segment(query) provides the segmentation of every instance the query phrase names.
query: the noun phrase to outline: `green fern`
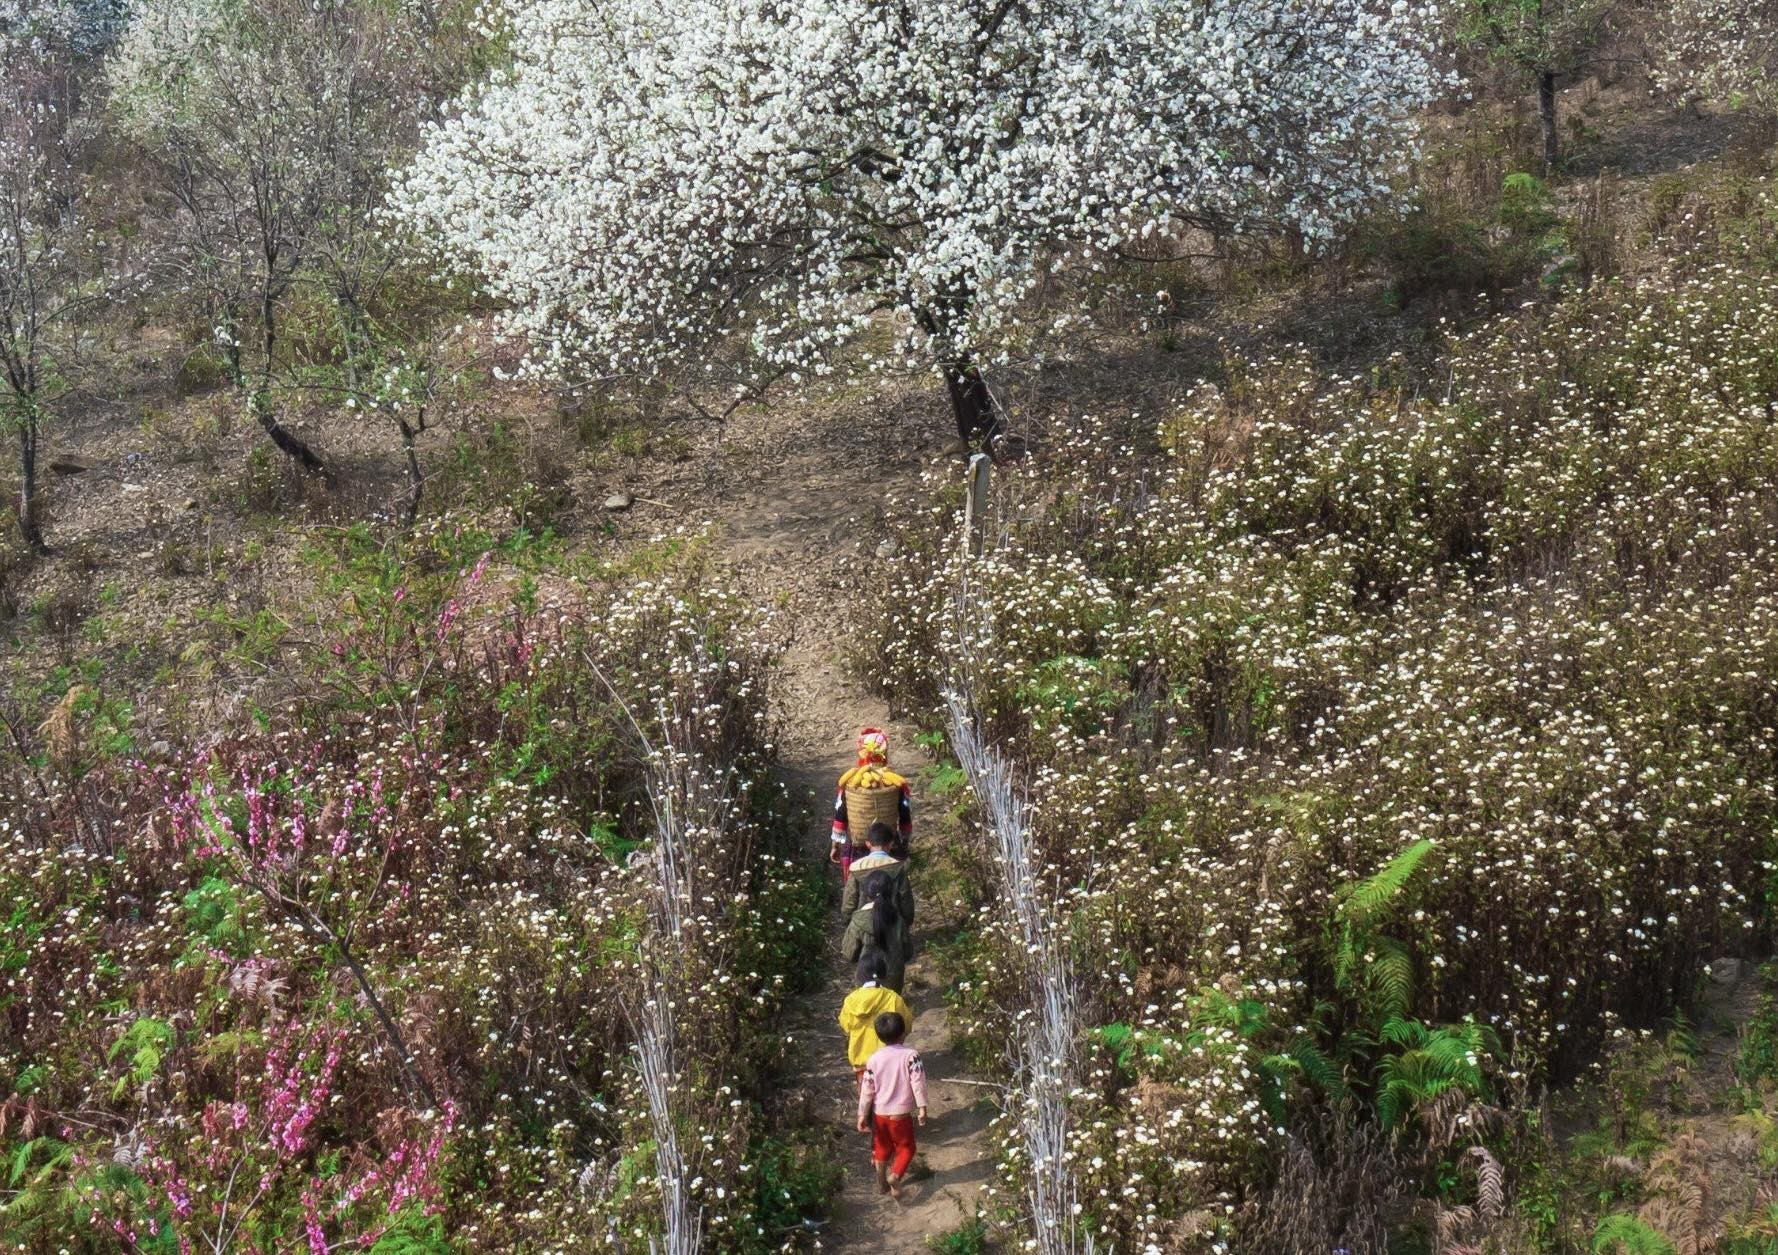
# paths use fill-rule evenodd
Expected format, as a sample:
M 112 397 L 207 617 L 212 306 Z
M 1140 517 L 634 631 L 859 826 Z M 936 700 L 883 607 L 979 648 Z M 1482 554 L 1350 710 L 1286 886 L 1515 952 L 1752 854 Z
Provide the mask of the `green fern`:
M 1303 1078 L 1330 1098 L 1337 1100 L 1345 1099 L 1349 1092 L 1341 1070 L 1329 1056 L 1307 1036 L 1300 1036 L 1286 1049 L 1289 1056 L 1294 1059 Z
M 113 1060 L 122 1052 L 128 1052 L 129 1072 L 114 1085 L 114 1097 L 121 1096 L 132 1084 L 143 1085 L 157 1073 L 166 1054 L 171 1050 L 175 1040 L 175 1031 L 168 1022 L 150 1017 L 141 1017 L 134 1021 L 107 1053 L 107 1061 Z
M 41 1183 L 73 1158 L 73 1147 L 53 1137 L 40 1136 L 22 1144 L 13 1155 L 9 1166 L 8 1185 L 15 1189 L 24 1188 Z M 43 1152 L 43 1163 L 32 1172 L 33 1161 L 38 1158 L 39 1152 Z
M 1332 950 L 1335 988 L 1358 1002 L 1361 1018 L 1372 1022 L 1406 1017 L 1412 1008 L 1415 963 L 1406 944 L 1378 933 L 1377 928 L 1400 898 L 1434 846 L 1430 840 L 1420 840 L 1398 854 L 1373 876 L 1344 886 L 1335 893 Z
M 78 1183 L 70 1179 L 75 1147 L 50 1136 L 40 1136 L 21 1144 L 5 1164 L 6 1190 L 0 1193 L 5 1201 L 0 1204 L 0 1231 L 20 1242 L 19 1249 L 36 1249 L 23 1241 L 31 1237 L 59 1237 L 74 1229 L 91 1205 Z
M 1136 1032 L 1127 1023 L 1115 1022 L 1095 1028 L 1092 1033 L 1112 1056 L 1114 1063 L 1121 1072 L 1133 1072 Z
M 1261 1079 L 1260 1102 L 1268 1115 L 1278 1126 L 1285 1123 L 1287 1098 L 1293 1084 L 1303 1082 L 1319 1090 L 1330 1099 L 1344 1099 L 1348 1092 L 1339 1068 L 1306 1036 L 1300 1036 L 1283 1050 L 1260 1058 L 1256 1069 Z
M 1411 1010 L 1414 974 L 1413 961 L 1405 945 L 1392 939 L 1375 937 L 1370 944 L 1375 957 L 1369 963 L 1366 973 L 1366 982 L 1376 1012 L 1387 1018 L 1404 1016 Z
M 1297 1034 L 1282 1048 L 1260 1056 L 1256 1070 L 1260 1079 L 1259 1101 L 1269 1117 L 1279 1126 L 1285 1122 L 1287 1100 L 1294 1084 L 1305 1083 L 1338 1100 L 1348 1093 L 1339 1069 L 1307 1034 Z M 1275 1037 L 1269 1008 L 1259 999 L 1232 996 L 1212 987 L 1192 1001 L 1191 1019 L 1197 1027 L 1182 1040 L 1185 1048 L 1226 1055 L 1233 1049 L 1227 1037 L 1210 1030 L 1230 1031 L 1243 1042 L 1264 1048 L 1268 1037 Z
M 1603 1218 L 1595 1230 L 1591 1245 L 1592 1255 L 1613 1255 L 1619 1251 L 1624 1255 L 1676 1255 L 1674 1246 L 1667 1238 L 1640 1219 L 1626 1214 L 1615 1214 Z
M 1338 894 L 1337 912 L 1344 923 L 1361 927 L 1371 922 L 1398 898 L 1435 844 L 1428 838 L 1414 843 L 1398 854 L 1370 878 L 1342 887 Z
M 1698 1038 L 1694 1027 L 1682 1011 L 1675 1011 L 1665 1041 L 1667 1049 L 1672 1055 L 1686 1063 L 1695 1062 L 1699 1055 L 1700 1049 Z
M 414 1211 L 405 1211 L 399 1214 L 371 1248 L 371 1255 L 448 1255 L 454 1249 L 445 1234 L 442 1220 L 437 1216 L 430 1216 Z
M 1499 1039 L 1489 1027 L 1471 1022 L 1434 1028 L 1414 1020 L 1391 1018 L 1379 1028 L 1379 1043 L 1400 1047 L 1399 1053 L 1385 1056 L 1377 1066 L 1375 1105 L 1379 1121 L 1386 1129 L 1394 1129 L 1440 1095 L 1455 1089 L 1477 1099 L 1485 1099 L 1489 1093 L 1484 1060 L 1499 1053 Z
M 1228 1029 L 1249 1040 L 1269 1028 L 1269 1011 L 1263 1002 L 1252 998 L 1235 999 L 1212 987 L 1199 996 L 1192 1004 L 1192 1018 L 1195 1023 Z

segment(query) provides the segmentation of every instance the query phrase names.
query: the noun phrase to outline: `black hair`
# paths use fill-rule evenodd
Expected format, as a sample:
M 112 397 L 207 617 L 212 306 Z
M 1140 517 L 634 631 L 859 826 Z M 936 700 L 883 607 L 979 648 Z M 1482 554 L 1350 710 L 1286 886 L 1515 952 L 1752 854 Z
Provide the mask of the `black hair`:
M 873 945 L 865 949 L 856 966 L 856 980 L 858 985 L 862 986 L 872 982 L 882 984 L 886 976 L 886 964 L 882 952 Z
M 876 1036 L 886 1044 L 898 1044 L 906 1034 L 906 1024 L 902 1016 L 897 1012 L 889 1011 L 881 1014 L 876 1018 L 873 1025 Z
M 867 844 L 874 848 L 886 848 L 893 844 L 896 834 L 889 824 L 880 820 L 872 823 L 867 833 Z
M 878 950 L 886 950 L 899 918 L 895 898 L 895 883 L 887 871 L 870 871 L 861 886 L 862 903 L 870 906 L 872 915 L 871 926 L 872 940 Z

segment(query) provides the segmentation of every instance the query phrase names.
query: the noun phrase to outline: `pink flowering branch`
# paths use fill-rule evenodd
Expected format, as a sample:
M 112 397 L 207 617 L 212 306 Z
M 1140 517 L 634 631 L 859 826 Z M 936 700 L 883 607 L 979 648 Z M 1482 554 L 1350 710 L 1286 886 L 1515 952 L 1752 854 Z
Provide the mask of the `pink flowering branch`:
M 276 763 L 245 764 L 237 772 L 246 814 L 244 830 L 238 833 L 217 800 L 214 782 L 208 780 L 196 794 L 189 789 L 170 802 L 174 831 L 200 855 L 229 857 L 241 882 L 258 892 L 268 903 L 322 946 L 337 953 L 392 1045 L 410 1090 L 423 1096 L 433 1109 L 439 1106 L 434 1090 L 417 1068 L 404 1037 L 351 944 L 354 930 L 382 888 L 394 842 L 393 833 L 386 836 L 375 882 L 359 913 L 345 927 L 336 927 L 310 902 L 301 860 L 312 853 L 328 867 L 337 866 L 347 851 L 348 839 L 344 823 L 320 846 L 322 822 L 312 825 L 301 798 L 290 800 L 288 816 L 279 812 L 271 784 L 281 776 Z M 359 790 L 372 829 L 388 832 L 393 815 L 385 801 L 381 773 L 373 773 L 371 780 Z

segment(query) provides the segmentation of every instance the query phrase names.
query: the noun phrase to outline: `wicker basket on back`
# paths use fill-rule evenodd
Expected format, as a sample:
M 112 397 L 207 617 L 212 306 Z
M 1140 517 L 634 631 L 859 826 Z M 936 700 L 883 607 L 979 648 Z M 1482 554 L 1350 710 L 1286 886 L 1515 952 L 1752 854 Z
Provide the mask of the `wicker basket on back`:
M 892 849 L 900 847 L 899 809 L 901 789 L 893 785 L 881 785 L 868 788 L 849 786 L 845 789 L 847 827 L 851 842 L 860 847 L 865 846 L 869 829 L 876 822 L 885 823 L 896 836 Z

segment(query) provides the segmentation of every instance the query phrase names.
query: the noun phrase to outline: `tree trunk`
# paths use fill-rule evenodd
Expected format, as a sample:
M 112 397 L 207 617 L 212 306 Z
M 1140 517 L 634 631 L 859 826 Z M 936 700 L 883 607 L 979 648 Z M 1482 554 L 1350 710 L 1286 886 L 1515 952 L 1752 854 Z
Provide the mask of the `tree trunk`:
M 308 445 L 282 425 L 272 411 L 272 407 L 264 390 L 254 392 L 250 400 L 250 407 L 260 425 L 278 449 L 298 462 L 305 471 L 325 474 L 325 465 Z
M 38 423 L 35 411 L 29 411 L 19 419 L 21 479 L 18 512 L 18 522 L 22 540 L 34 552 L 40 554 L 49 552 L 42 533 L 40 502 L 37 481 L 37 457 Z
M 417 433 L 403 420 L 400 425 L 404 451 L 408 486 L 404 511 L 404 529 L 411 530 L 416 522 L 422 499 L 424 481 L 418 461 L 415 443 Z
M 1553 71 L 1545 70 L 1539 75 L 1538 90 L 1539 108 L 1542 131 L 1543 161 L 1546 175 L 1554 174 L 1559 157 L 1559 141 L 1557 125 L 1556 75 Z
M 999 432 L 998 415 L 985 381 L 977 368 L 969 363 L 954 362 L 944 364 L 943 370 L 959 437 L 967 444 L 980 440 L 985 443 Z
M 263 360 L 260 365 L 260 380 L 258 389 L 251 396 L 251 406 L 258 421 L 278 449 L 295 459 L 306 472 L 327 474 L 323 462 L 301 439 L 290 432 L 278 421 L 270 401 L 270 391 L 277 337 L 277 310 L 273 291 L 269 284 L 261 289 L 260 305 Z M 267 269 L 269 274 L 276 274 L 276 256 L 267 254 Z
M 999 432 L 998 415 L 986 384 L 978 368 L 964 357 L 939 361 L 946 384 L 959 437 L 967 446 L 979 438 L 984 444 Z M 947 348 L 945 328 L 967 304 L 960 297 L 942 314 L 929 308 L 917 310 L 916 320 L 934 341 L 941 352 Z

